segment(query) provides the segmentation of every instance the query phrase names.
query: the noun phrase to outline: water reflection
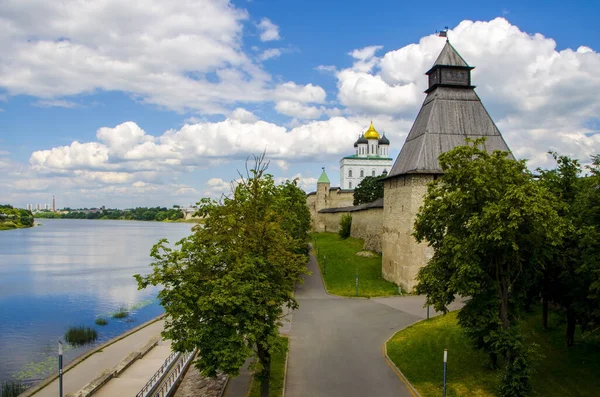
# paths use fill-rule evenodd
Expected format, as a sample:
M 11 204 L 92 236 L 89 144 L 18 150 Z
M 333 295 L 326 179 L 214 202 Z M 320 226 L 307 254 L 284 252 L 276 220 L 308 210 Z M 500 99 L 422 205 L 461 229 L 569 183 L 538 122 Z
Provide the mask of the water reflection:
M 47 360 L 49 354 L 53 354 L 57 341 L 70 325 L 86 325 L 94 326 L 99 330 L 99 344 L 161 313 L 162 309 L 155 299 L 158 289 L 154 288 L 138 291 L 132 274 L 149 272 L 149 249 L 161 238 L 165 237 L 174 242 L 190 234 L 191 225 L 150 222 L 121 221 L 43 220 L 43 226 L 27 229 L 0 232 L 0 358 L 0 382 L 20 373 L 28 380 L 41 378 L 54 368 L 43 369 L 51 360 Z M 152 304 L 134 310 L 130 316 L 135 321 L 109 319 L 109 324 L 104 327 L 95 326 L 94 320 L 97 315 L 107 315 L 121 306 L 132 306 L 151 299 Z M 65 353 L 65 359 L 70 360 L 88 348 L 74 348 Z

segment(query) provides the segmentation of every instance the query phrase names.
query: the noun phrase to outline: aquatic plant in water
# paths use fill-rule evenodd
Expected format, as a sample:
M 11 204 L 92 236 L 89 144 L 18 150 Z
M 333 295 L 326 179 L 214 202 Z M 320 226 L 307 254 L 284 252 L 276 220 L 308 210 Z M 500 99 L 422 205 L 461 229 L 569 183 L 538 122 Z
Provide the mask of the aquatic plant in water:
M 88 344 L 93 342 L 97 339 L 98 335 L 96 330 L 90 327 L 82 326 L 73 326 L 68 329 L 64 336 L 66 342 L 72 345 L 77 346 Z
M 108 324 L 108 322 L 106 318 L 102 317 L 97 317 L 95 320 L 95 324 L 100 326 L 104 326 Z
M 129 316 L 129 312 L 126 306 L 121 306 L 116 312 L 112 313 L 112 317 L 118 319 L 120 319 L 125 318 Z
M 11 380 L 2 382 L 0 389 L 0 397 L 15 397 L 23 392 L 28 388 L 19 380 L 15 381 Z

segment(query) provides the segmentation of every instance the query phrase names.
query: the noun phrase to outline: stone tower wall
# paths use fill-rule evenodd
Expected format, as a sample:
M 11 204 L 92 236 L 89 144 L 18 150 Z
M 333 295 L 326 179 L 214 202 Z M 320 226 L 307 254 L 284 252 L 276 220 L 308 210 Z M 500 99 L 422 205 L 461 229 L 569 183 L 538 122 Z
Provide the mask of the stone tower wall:
M 416 277 L 420 268 L 426 265 L 433 254 L 433 250 L 424 243 L 418 244 L 412 235 L 414 222 L 427 190 L 427 184 L 433 180 L 433 175 L 411 174 L 397 177 L 384 182 L 384 198 L 382 244 L 382 274 L 384 278 L 397 284 L 407 291 L 413 291 L 416 284 Z

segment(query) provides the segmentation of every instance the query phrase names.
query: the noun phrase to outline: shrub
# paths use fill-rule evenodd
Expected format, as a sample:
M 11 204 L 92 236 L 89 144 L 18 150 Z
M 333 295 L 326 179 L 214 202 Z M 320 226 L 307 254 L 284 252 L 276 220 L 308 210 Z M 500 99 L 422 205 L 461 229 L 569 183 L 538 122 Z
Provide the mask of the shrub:
M 97 339 L 98 335 L 96 330 L 90 327 L 80 326 L 75 326 L 68 329 L 64 336 L 66 342 L 72 345 L 79 346 L 94 342 Z
M 344 215 L 343 215 L 340 221 L 340 228 L 338 233 L 342 239 L 347 239 L 350 235 L 351 231 L 352 217 L 350 214 L 346 214 Z
M 108 323 L 107 319 L 103 317 L 98 317 L 97 319 L 96 317 L 95 323 L 96 325 L 103 326 L 107 325 Z

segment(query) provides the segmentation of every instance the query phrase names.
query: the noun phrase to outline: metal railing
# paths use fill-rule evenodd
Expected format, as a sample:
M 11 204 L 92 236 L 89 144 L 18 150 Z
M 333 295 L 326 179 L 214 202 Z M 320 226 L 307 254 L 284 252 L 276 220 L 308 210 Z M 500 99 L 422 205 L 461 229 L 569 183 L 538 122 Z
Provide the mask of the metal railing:
M 169 395 L 191 360 L 195 356 L 197 349 L 193 350 L 195 351 L 182 353 L 178 352 L 172 352 L 161 366 L 141 390 L 137 393 L 136 397 L 164 397 Z

